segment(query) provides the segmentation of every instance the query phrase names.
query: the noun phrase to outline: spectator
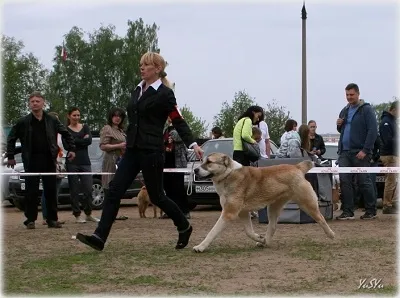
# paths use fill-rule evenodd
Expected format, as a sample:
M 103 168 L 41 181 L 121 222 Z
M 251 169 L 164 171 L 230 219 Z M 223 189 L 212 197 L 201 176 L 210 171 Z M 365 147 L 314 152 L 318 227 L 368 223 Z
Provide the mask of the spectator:
M 316 121 L 312 120 L 308 121 L 308 125 L 310 132 L 309 136 L 310 138 L 310 146 L 311 150 L 310 153 L 317 156 L 321 159 L 322 155 L 326 152 L 326 149 L 323 138 L 322 136 L 316 133 L 317 126 Z
M 40 92 L 36 91 L 29 95 L 29 106 L 31 113 L 24 117 L 20 118 L 12 128 L 8 136 L 7 145 L 7 167 L 14 167 L 16 163 L 14 158 L 16 141 L 19 139 L 21 143 L 22 156 L 25 172 L 28 173 L 33 172 L 52 173 L 56 173 L 56 161 L 58 154 L 57 134 L 61 134 L 70 149 L 67 156 L 70 161 L 75 157 L 75 146 L 73 138 L 63 124 L 55 117 L 48 115 L 43 109 L 45 103 L 43 95 Z M 38 214 L 38 204 L 40 176 L 25 176 L 26 190 L 26 196 L 25 215 L 27 219 L 23 222 L 27 229 L 35 229 L 35 224 Z M 56 175 L 46 175 L 42 176 L 43 186 L 43 190 L 45 194 L 47 214 L 47 224 L 49 228 L 60 228 L 63 226 L 58 222 L 57 207 L 57 198 Z
M 102 172 L 115 173 L 116 169 L 116 165 L 120 162 L 126 147 L 126 135 L 124 131 L 124 121 L 126 117 L 126 112 L 122 109 L 117 107 L 113 107 L 109 112 L 107 118 L 107 124 L 101 129 L 100 134 L 100 149 L 105 152 L 102 164 Z M 114 175 L 102 175 L 102 185 L 105 192 L 108 192 L 109 186 L 110 181 L 113 179 Z M 125 220 L 129 218 L 124 215 L 119 216 L 115 220 Z
M 76 157 L 71 161 L 66 161 L 66 167 L 67 171 L 77 173 L 76 175 L 69 175 L 68 178 L 72 211 L 77 223 L 84 223 L 87 221 L 99 222 L 98 218 L 92 216 L 92 206 L 91 208 L 92 195 L 93 179 L 91 175 L 80 175 L 79 173 L 91 172 L 91 163 L 88 151 L 88 146 L 90 146 L 92 142 L 92 138 L 90 130 L 87 124 L 80 123 L 80 110 L 76 107 L 71 107 L 68 112 L 68 125 L 67 129 L 73 137 L 76 145 Z M 82 218 L 79 199 L 80 192 L 83 193 L 82 205 L 86 218 Z M 68 150 L 68 145 L 63 139 L 64 148 Z
M 165 159 L 164 168 L 187 168 L 187 154 L 188 150 L 176 130 L 172 125 L 171 119 L 168 116 L 168 125 L 164 133 L 165 155 Z M 164 173 L 163 182 L 166 195 L 175 202 L 184 214 L 187 219 L 190 219 L 189 204 L 184 181 L 185 173 Z M 167 214 L 163 214 L 160 218 L 164 219 L 169 218 Z
M 370 167 L 370 162 L 374 146 L 377 136 L 377 125 L 374 112 L 370 104 L 365 102 L 359 98 L 360 92 L 357 84 L 351 83 L 345 87 L 346 96 L 348 103 L 341 111 L 337 120 L 337 129 L 340 134 L 338 149 L 339 156 L 338 161 L 340 167 Z M 369 174 L 357 174 L 357 180 L 364 200 L 365 210 L 365 214 L 360 217 L 362 219 L 372 219 L 376 218 L 376 198 L 374 194 L 374 188 Z M 352 180 L 352 173 L 339 173 L 342 198 L 343 213 L 336 219 L 343 220 L 354 219 L 354 204 Z
M 270 146 L 270 138 L 267 124 L 264 120 L 265 116 L 264 111 L 263 113 L 260 117 L 259 120 L 254 126 L 258 127 L 261 131 L 261 140 L 262 141 L 258 142 L 260 149 L 261 156 L 264 158 L 270 158 L 271 149 Z
M 252 126 L 259 121 L 259 119 L 263 113 L 263 109 L 258 106 L 250 106 L 239 118 L 234 128 L 233 135 L 233 144 L 234 148 L 233 155 L 233 160 L 238 162 L 244 166 L 250 166 L 250 159 L 245 153 L 243 149 L 243 141 L 249 143 L 254 144 L 258 143 L 252 138 Z
M 212 131 L 212 138 L 215 139 L 224 138 L 223 133 L 221 128 L 216 126 L 217 127 L 212 128 L 211 133 Z
M 276 158 L 284 158 L 297 157 L 301 154 L 300 150 L 301 146 L 300 137 L 297 131 L 297 122 L 292 119 L 288 119 L 285 124 L 285 132 L 282 136 L 280 140 L 280 146 L 276 153 Z
M 56 169 L 59 174 L 59 167 L 63 166 L 62 156 L 63 158 L 63 151 L 60 146 L 62 143 L 60 134 L 58 134 L 57 139 L 58 146 L 57 167 Z M 41 201 L 41 205 L 43 221 L 43 225 L 47 225 L 47 216 L 46 201 L 44 193 L 44 191 L 42 191 Z M 57 175 L 56 178 L 56 185 L 57 193 L 56 197 L 58 202 L 58 197 L 60 190 L 63 175 Z M 49 112 L 48 115 L 56 117 L 59 120 L 58 114 L 54 112 Z M 57 221 L 61 224 L 63 224 L 66 222 L 64 221 Z
M 398 127 L 396 122 L 399 114 L 398 101 L 394 101 L 391 105 L 388 111 L 384 111 L 381 116 L 381 121 L 379 127 L 381 142 L 380 158 L 385 167 L 399 167 L 398 148 Z M 386 174 L 383 200 L 383 214 L 394 214 L 398 212 L 397 207 L 394 201 L 398 196 L 397 182 L 396 180 L 397 174 Z

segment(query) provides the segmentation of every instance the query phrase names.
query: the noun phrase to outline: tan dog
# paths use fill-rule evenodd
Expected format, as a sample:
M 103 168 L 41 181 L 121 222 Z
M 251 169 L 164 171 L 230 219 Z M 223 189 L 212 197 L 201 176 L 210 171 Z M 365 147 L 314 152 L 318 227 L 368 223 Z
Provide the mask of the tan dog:
M 243 222 L 247 236 L 257 242 L 257 246 L 270 246 L 280 212 L 286 203 L 290 200 L 294 201 L 320 225 L 329 238 L 334 239 L 334 233 L 328 225 L 319 210 L 317 197 L 310 183 L 305 179 L 305 175 L 313 166 L 312 161 L 303 161 L 296 165 L 285 164 L 266 167 L 245 167 L 224 154 L 218 153 L 212 153 L 203 161 L 202 165 L 195 169 L 195 174 L 200 178 L 211 178 L 219 196 L 222 209 L 221 216 L 203 241 L 192 249 L 197 252 L 203 252 L 222 231 L 230 221 L 239 218 Z M 269 223 L 265 236 L 256 234 L 253 229 L 249 211 L 265 208 L 268 205 L 268 215 Z
M 138 206 L 140 218 L 146 218 L 145 211 L 146 213 L 147 208 L 151 202 L 146 188 L 147 187 L 143 186 L 140 191 L 137 197 L 138 201 Z M 157 207 L 157 206 L 153 204 L 154 216 L 152 217 L 157 218 L 157 209 L 161 210 L 160 211 L 160 216 L 162 216 L 162 210 Z

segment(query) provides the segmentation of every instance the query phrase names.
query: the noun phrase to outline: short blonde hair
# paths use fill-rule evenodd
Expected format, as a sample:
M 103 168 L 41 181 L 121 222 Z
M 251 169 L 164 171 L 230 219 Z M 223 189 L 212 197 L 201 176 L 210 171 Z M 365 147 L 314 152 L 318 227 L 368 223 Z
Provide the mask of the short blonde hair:
M 157 67 L 161 67 L 161 72 L 160 70 L 159 76 L 163 84 L 169 88 L 173 88 L 172 84 L 169 81 L 166 77 L 167 77 L 167 72 L 166 74 L 165 69 L 167 65 L 167 63 L 161 55 L 157 53 L 153 52 L 148 52 L 141 56 L 140 63 L 149 64 L 153 65 Z

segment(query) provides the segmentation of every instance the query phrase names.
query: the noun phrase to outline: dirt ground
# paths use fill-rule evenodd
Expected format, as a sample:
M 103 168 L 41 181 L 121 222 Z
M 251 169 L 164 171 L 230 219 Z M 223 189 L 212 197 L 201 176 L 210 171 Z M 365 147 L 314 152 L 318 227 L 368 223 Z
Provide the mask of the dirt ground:
M 174 250 L 177 234 L 171 220 L 152 218 L 152 208 L 147 209 L 147 214 L 150 218 L 140 219 L 137 207 L 129 203 L 122 207 L 119 214 L 129 216 L 128 220 L 115 222 L 104 252 L 95 252 L 70 237 L 78 232 L 93 233 L 96 223 L 74 224 L 70 209 L 59 211 L 59 219 L 67 221 L 62 229 L 49 229 L 38 221 L 36 230 L 26 230 L 22 224 L 24 214 L 12 206 L 3 206 L 3 278 L 5 294 L 120 294 L 132 296 L 147 295 L 155 296 L 164 295 L 287 295 L 312 294 L 331 295 L 376 294 L 394 295 L 397 291 L 396 262 L 396 215 L 383 215 L 379 209 L 378 219 L 371 221 L 359 220 L 360 210 L 355 221 L 340 222 L 335 220 L 328 222 L 338 238 L 330 241 L 317 224 L 279 224 L 272 248 L 256 248 L 254 242 L 247 238 L 242 227 L 236 222 L 229 226 L 203 254 L 195 254 L 191 248 L 200 243 L 217 220 L 220 211 L 204 208 L 192 212 L 192 223 L 194 230 L 188 247 L 180 251 Z M 256 232 L 263 233 L 267 226 L 254 219 L 253 224 Z M 360 281 L 364 278 L 366 286 L 360 288 Z M 94 211 L 94 215 L 100 216 L 100 211 Z

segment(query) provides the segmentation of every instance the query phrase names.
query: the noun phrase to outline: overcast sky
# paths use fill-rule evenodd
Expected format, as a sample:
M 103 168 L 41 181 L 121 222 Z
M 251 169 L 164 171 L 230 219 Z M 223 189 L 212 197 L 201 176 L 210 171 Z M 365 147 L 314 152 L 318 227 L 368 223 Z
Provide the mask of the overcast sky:
M 219 112 L 222 102 L 232 100 L 235 92 L 245 89 L 262 106 L 273 99 L 288 109 L 294 119 L 301 123 L 301 0 L 278 4 L 273 2 L 245 4 L 224 2 L 219 4 L 173 3 L 168 4 L 118 1 L 83 1 L 30 1 L 26 3 L 16 2 L 6 3 L 3 8 L 3 33 L 23 41 L 27 51 L 33 52 L 47 68 L 51 68 L 55 45 L 62 45 L 62 37 L 75 25 L 86 31 L 92 31 L 102 25 L 115 24 L 117 34 L 125 36 L 128 19 L 135 20 L 140 17 L 148 24 L 156 23 L 160 28 L 158 34 L 161 53 L 169 64 L 166 70 L 170 79 L 176 83 L 176 97 L 180 106 L 188 105 L 195 114 L 210 123 L 210 130 L 215 115 Z M 350 81 L 359 84 L 362 98 L 371 103 L 386 102 L 399 95 L 398 67 L 399 61 L 396 55 L 399 51 L 398 6 L 395 1 L 382 1 L 345 4 L 335 4 L 331 1 L 315 1 L 307 3 L 308 117 L 317 121 L 319 133 L 335 132 L 335 122 L 340 110 L 346 103 L 344 88 Z

